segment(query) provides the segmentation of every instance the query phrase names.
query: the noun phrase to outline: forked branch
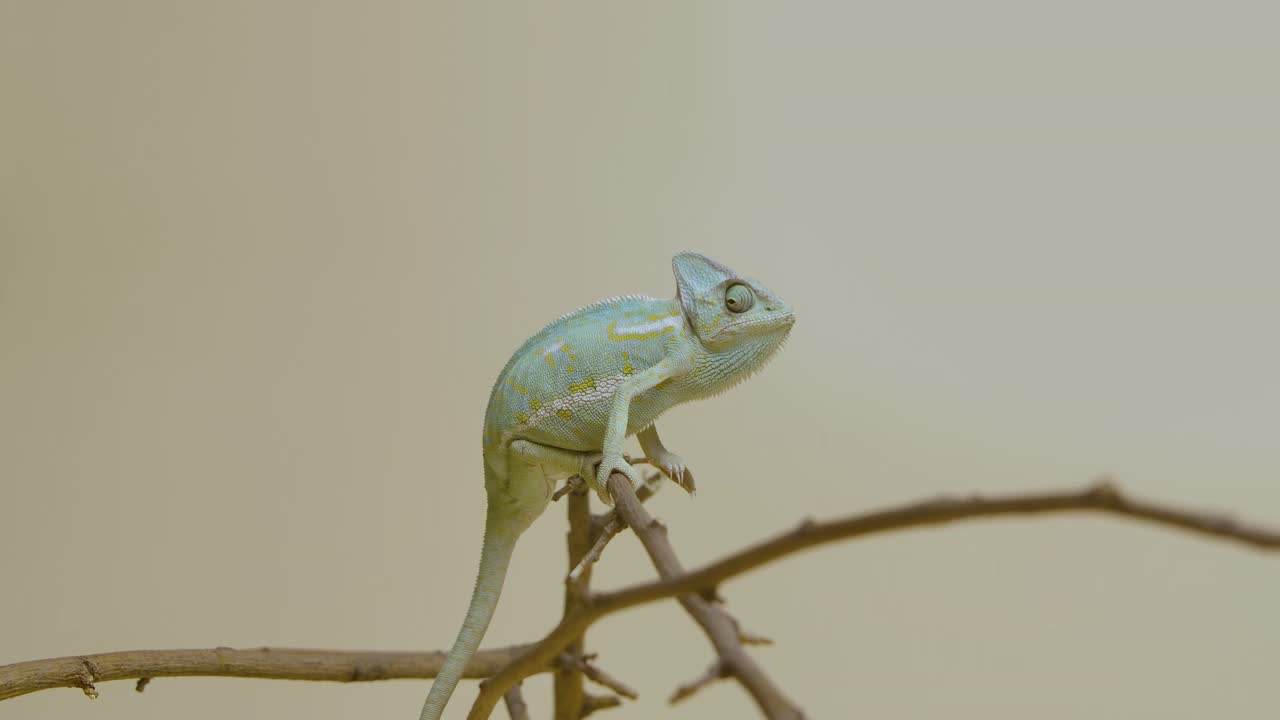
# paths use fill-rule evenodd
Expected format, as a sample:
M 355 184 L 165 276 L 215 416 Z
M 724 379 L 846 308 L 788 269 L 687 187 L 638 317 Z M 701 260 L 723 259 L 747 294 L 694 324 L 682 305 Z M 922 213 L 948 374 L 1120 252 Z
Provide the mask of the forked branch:
M 641 604 L 693 592 L 714 590 L 721 582 L 788 555 L 823 544 L 887 532 L 982 518 L 1057 513 L 1094 512 L 1118 515 L 1270 551 L 1280 550 L 1280 531 L 1238 522 L 1230 517 L 1194 511 L 1128 498 L 1107 481 L 1080 490 L 990 497 L 939 498 L 824 522 L 807 520 L 794 529 L 748 547 L 701 568 L 675 577 L 593 596 L 590 604 L 567 616 L 541 640 L 510 665 L 481 685 L 481 690 L 468 716 L 469 720 L 487 719 L 503 692 L 552 660 L 571 638 L 602 617 Z
M 679 602 L 707 636 L 717 653 L 720 676 L 734 678 L 746 690 L 768 720 L 800 720 L 804 713 L 791 701 L 745 650 L 737 622 L 721 607 L 713 604 L 694 591 L 679 595 Z M 668 539 L 666 527 L 650 516 L 639 500 L 625 477 L 615 475 L 609 479 L 609 489 L 615 500 L 617 512 L 642 542 L 660 576 L 665 579 L 678 578 L 685 572 Z
M 487 677 L 468 717 L 485 719 L 505 694 L 525 677 L 552 669 L 557 658 L 587 627 L 605 616 L 635 606 L 685 594 L 711 592 L 723 581 L 784 557 L 819 545 L 892 531 L 987 517 L 1076 512 L 1095 512 L 1113 514 L 1270 551 L 1280 550 L 1280 531 L 1242 523 L 1228 517 L 1130 499 L 1106 482 L 1082 490 L 988 497 L 940 498 L 823 522 L 811 521 L 689 572 L 611 592 L 590 595 L 540 641 L 530 645 L 480 651 L 468 666 L 466 677 Z M 437 672 L 444 653 L 378 652 L 268 648 L 242 650 L 220 649 L 130 651 L 22 662 L 0 667 L 0 700 L 50 688 L 71 687 L 91 692 L 96 681 L 178 676 L 224 676 L 353 682 L 399 678 L 430 678 Z

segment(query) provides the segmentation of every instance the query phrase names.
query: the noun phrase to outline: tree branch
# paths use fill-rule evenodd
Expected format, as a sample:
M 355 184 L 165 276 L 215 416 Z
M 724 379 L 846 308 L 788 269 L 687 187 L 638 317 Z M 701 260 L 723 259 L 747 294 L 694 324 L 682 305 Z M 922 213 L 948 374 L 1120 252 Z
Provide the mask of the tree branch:
M 1239 523 L 1227 517 L 1186 510 L 1127 498 L 1107 481 L 1079 490 L 985 498 L 977 495 L 961 499 L 939 498 L 825 522 L 805 521 L 799 527 L 746 548 L 692 572 L 675 577 L 592 596 L 591 602 L 575 613 L 565 617 L 546 636 L 500 672 L 481 683 L 481 691 L 471 709 L 468 720 L 485 720 L 507 688 L 551 662 L 577 632 L 607 615 L 648 602 L 692 592 L 713 590 L 720 582 L 791 554 L 822 544 L 881 533 L 980 518 L 1013 515 L 1076 512 L 1097 512 L 1114 514 L 1270 551 L 1280 549 L 1280 532 Z
M 503 695 L 525 677 L 548 670 L 570 642 L 602 617 L 631 607 L 687 593 L 713 591 L 719 583 L 786 556 L 823 544 L 886 532 L 988 517 L 1075 512 L 1098 512 L 1122 516 L 1269 551 L 1280 550 L 1280 531 L 1241 523 L 1224 516 L 1198 512 L 1127 498 L 1106 482 L 1081 490 L 995 497 L 940 498 L 823 522 L 806 521 L 796 528 L 728 555 L 720 560 L 674 577 L 589 596 L 537 644 L 479 651 L 467 667 L 465 678 L 493 676 L 482 685 L 469 718 L 486 718 Z M 404 678 L 434 678 L 445 653 L 349 651 L 266 648 L 240 650 L 219 648 L 191 650 L 130 651 L 22 662 L 0 667 L 0 700 L 50 688 L 75 687 L 90 691 L 96 681 L 180 676 L 225 676 L 349 682 Z
M 584 482 L 580 482 L 570 491 L 567 509 L 569 528 L 567 536 L 568 556 L 568 567 L 572 573 L 583 566 L 584 558 L 592 549 L 592 519 L 590 509 L 590 497 Z M 553 685 L 554 711 L 554 720 L 579 720 L 582 716 L 586 696 L 583 675 L 580 668 L 560 664 L 555 672 Z M 573 581 L 565 584 L 563 608 L 565 616 L 571 614 L 583 604 L 585 595 L 589 592 L 591 574 L 589 563 Z M 584 637 L 580 635 L 566 646 L 566 653 L 579 657 L 584 651 Z
M 64 687 L 82 688 L 89 697 L 96 696 L 95 683 L 123 679 L 139 679 L 139 691 L 153 677 L 210 676 L 349 682 L 412 678 L 422 679 L 435 677 L 443 662 L 445 652 L 401 652 L 274 648 L 268 647 L 245 649 L 221 647 L 209 649 L 145 650 L 62 657 L 0 666 L 0 701 L 40 690 Z M 464 678 L 481 678 L 491 675 L 510 663 L 531 646 L 519 645 L 479 651 L 466 666 Z M 541 670 L 551 670 L 550 663 Z
M 781 690 L 747 653 L 741 641 L 737 623 L 721 607 L 715 606 L 699 595 L 689 592 L 679 596 L 678 601 L 701 627 L 716 650 L 720 675 L 737 679 L 769 720 L 800 720 L 804 713 Z M 668 540 L 666 527 L 650 516 L 634 493 L 629 480 L 617 474 L 609 479 L 609 489 L 615 501 L 616 510 L 641 541 L 661 578 L 670 579 L 684 574 L 684 570 Z

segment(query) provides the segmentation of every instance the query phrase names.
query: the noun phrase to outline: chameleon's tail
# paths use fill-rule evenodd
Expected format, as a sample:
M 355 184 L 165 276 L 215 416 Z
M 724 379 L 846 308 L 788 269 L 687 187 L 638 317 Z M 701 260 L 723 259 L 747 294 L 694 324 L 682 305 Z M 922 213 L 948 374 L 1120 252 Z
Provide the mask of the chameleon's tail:
M 465 667 L 477 649 L 492 619 L 504 582 L 509 562 L 521 528 L 504 517 L 500 509 L 491 506 L 487 513 L 483 545 L 477 580 L 463 625 L 434 682 L 421 712 L 420 720 L 439 720 L 448 701 L 463 673 Z

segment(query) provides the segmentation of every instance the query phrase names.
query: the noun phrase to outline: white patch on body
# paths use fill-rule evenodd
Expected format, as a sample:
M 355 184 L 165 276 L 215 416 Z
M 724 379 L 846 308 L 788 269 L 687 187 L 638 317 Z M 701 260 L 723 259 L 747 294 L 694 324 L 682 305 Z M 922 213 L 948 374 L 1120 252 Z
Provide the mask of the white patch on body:
M 678 329 L 683 325 L 683 318 L 678 315 L 665 317 L 657 320 L 651 320 L 640 323 L 624 325 L 620 324 L 616 325 L 613 332 L 618 335 L 645 335 L 660 332 L 667 328 Z
M 554 399 L 543 404 L 541 408 L 529 415 L 529 425 L 536 425 L 539 421 L 555 415 L 558 411 L 567 409 L 573 411 L 585 406 L 606 403 L 614 394 L 625 376 L 620 373 L 612 376 L 595 378 L 593 388 Z

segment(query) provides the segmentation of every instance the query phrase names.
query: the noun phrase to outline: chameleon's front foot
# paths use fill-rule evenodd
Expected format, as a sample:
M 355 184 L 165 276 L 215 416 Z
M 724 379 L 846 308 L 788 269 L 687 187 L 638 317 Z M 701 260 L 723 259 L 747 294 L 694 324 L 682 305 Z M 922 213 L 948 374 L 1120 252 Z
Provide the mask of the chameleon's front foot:
M 602 457 L 594 474 L 585 476 L 589 484 L 597 493 L 602 502 L 611 506 L 615 503 L 607 487 L 608 479 L 613 472 L 620 472 L 628 478 L 633 489 L 638 487 L 641 483 L 639 472 L 631 465 L 625 455 L 605 453 Z

